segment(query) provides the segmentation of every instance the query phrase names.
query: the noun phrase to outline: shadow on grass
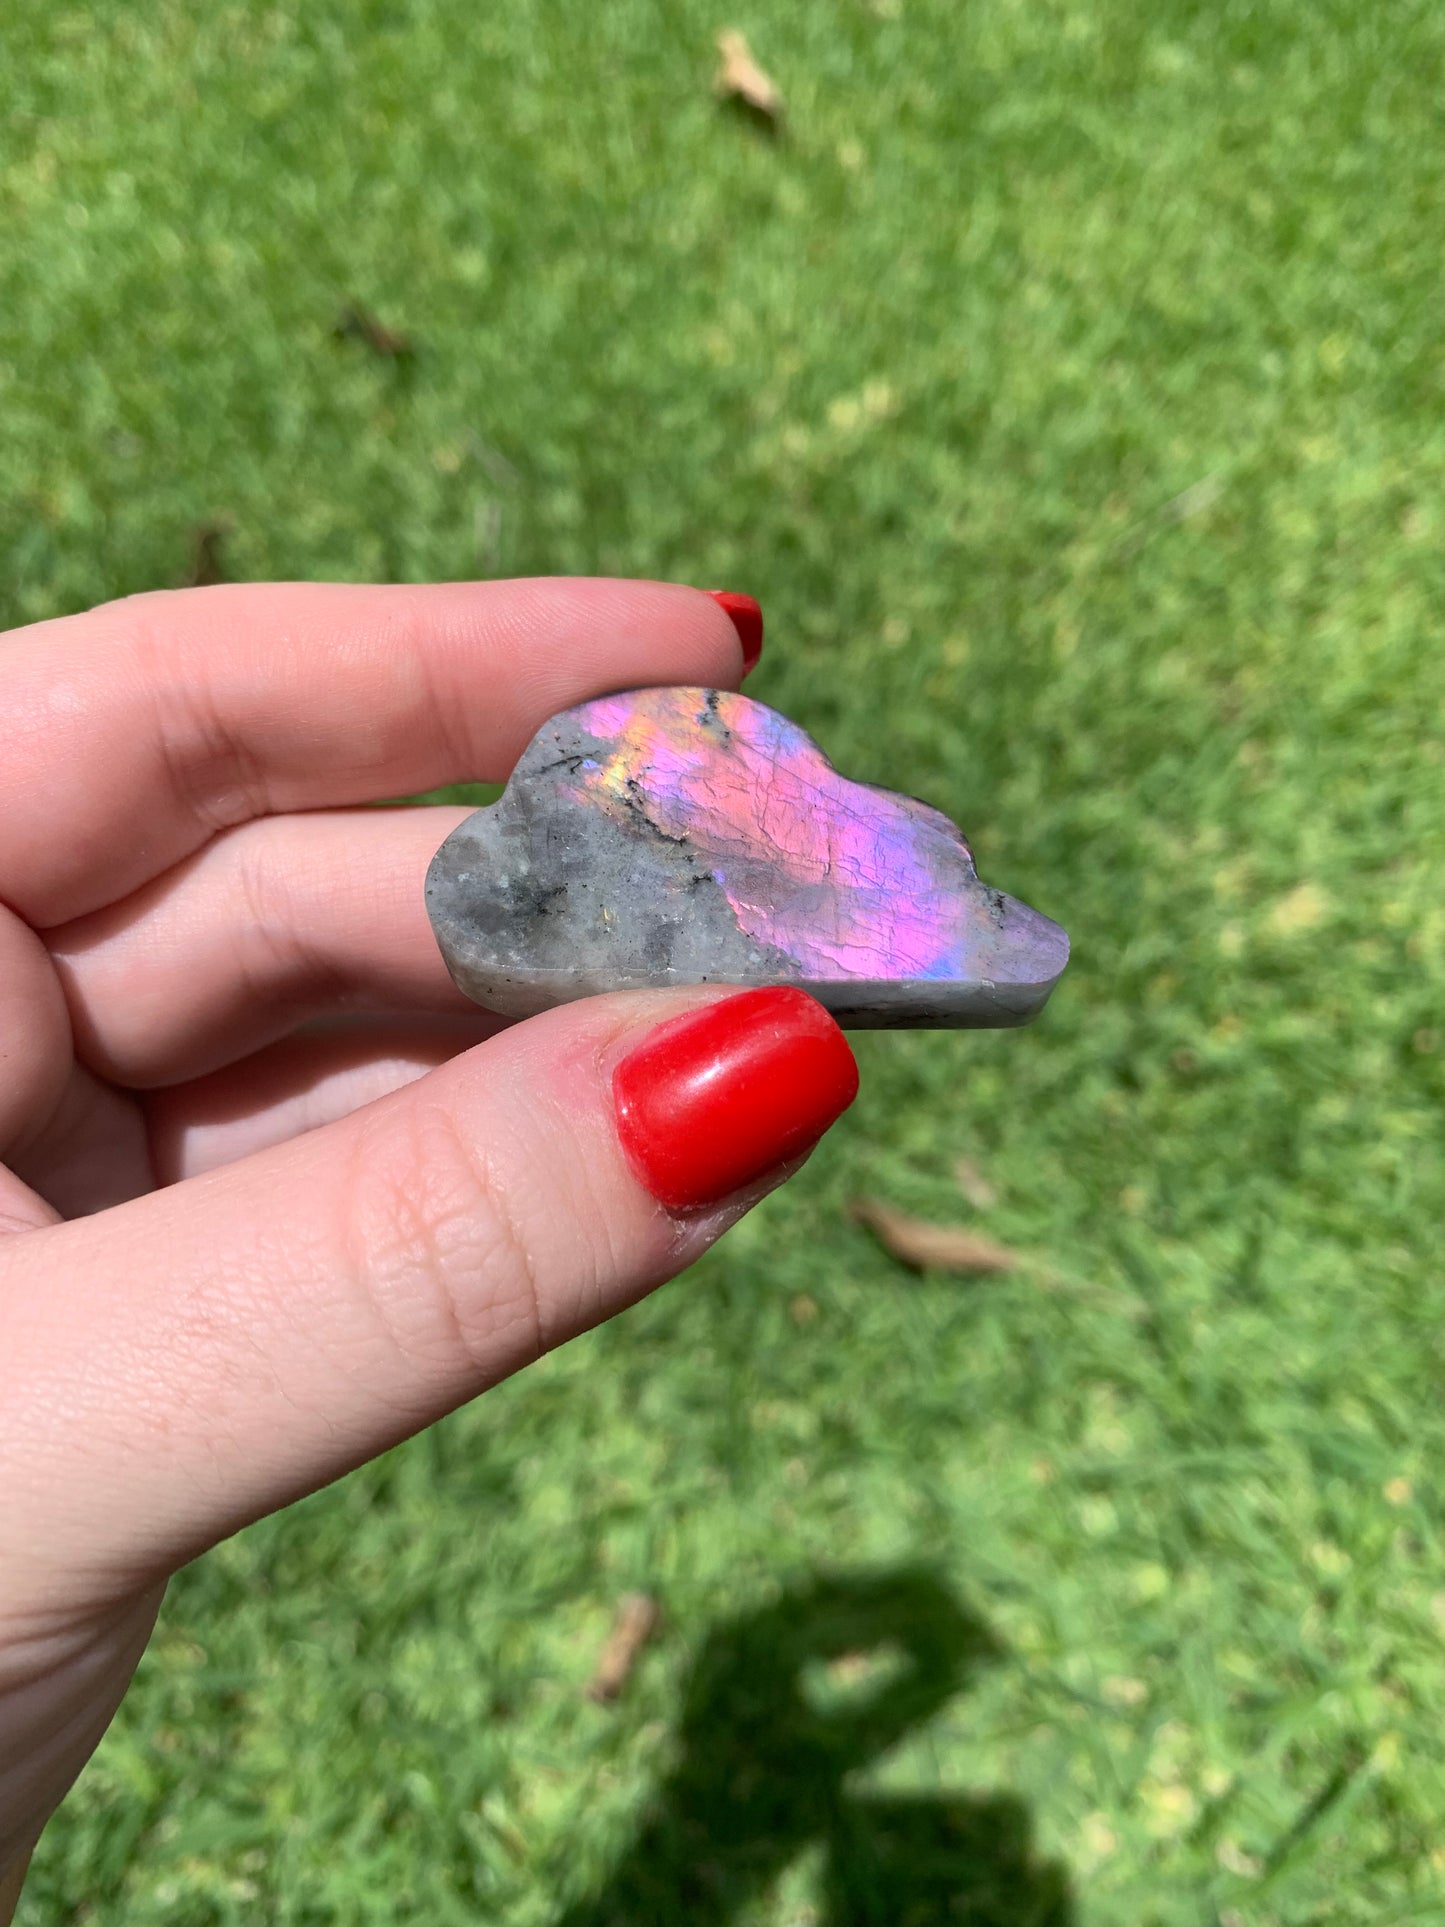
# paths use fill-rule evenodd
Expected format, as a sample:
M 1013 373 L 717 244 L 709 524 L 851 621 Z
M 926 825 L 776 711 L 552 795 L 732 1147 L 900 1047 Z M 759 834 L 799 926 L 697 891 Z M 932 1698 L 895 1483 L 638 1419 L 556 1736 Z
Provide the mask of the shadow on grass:
M 710 1636 L 688 1685 L 677 1770 L 659 1790 L 635 1842 L 599 1893 L 564 1914 L 557 1927 L 721 1927 L 762 1896 L 800 1854 L 822 1849 L 821 1927 L 1072 1927 L 1074 1912 L 1067 1878 L 1059 1867 L 1034 1856 L 1027 1809 L 1005 1794 L 899 1795 L 853 1790 L 847 1782 L 941 1708 L 1000 1650 L 990 1633 L 926 1570 L 819 1578 L 790 1592 L 774 1606 L 721 1625 Z

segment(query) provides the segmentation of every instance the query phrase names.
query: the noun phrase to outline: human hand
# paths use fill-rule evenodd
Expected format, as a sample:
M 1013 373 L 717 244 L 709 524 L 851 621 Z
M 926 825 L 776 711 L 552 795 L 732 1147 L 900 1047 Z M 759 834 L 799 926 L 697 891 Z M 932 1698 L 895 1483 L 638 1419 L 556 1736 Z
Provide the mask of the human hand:
M 507 1029 L 465 1001 L 448 980 L 423 910 L 427 860 L 465 810 L 355 807 L 465 778 L 500 779 L 545 717 L 593 693 L 647 683 L 736 684 L 744 665 L 729 616 L 703 592 L 663 584 L 558 580 L 390 589 L 276 585 L 151 594 L 0 637 L 0 1921 L 37 1834 L 106 1729 L 145 1645 L 169 1574 L 242 1525 L 336 1478 L 681 1270 L 804 1157 L 857 1088 L 851 1053 L 831 1019 L 798 991 L 637 993 L 573 1004 Z

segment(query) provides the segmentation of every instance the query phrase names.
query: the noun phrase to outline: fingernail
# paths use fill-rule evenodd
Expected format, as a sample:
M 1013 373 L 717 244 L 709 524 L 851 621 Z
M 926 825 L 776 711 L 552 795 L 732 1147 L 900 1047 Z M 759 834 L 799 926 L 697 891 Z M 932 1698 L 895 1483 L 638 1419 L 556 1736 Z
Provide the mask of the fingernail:
M 757 600 L 746 594 L 716 590 L 706 592 L 729 616 L 737 632 L 743 651 L 743 677 L 747 676 L 757 664 L 763 649 L 763 616 L 761 607 Z
M 636 1175 L 653 1196 L 670 1209 L 681 1210 L 718 1202 L 806 1152 L 853 1101 L 859 1087 L 856 1063 L 840 1028 L 820 1005 L 797 988 L 777 987 L 741 993 L 661 1025 L 617 1066 L 613 1086 L 620 1141 Z

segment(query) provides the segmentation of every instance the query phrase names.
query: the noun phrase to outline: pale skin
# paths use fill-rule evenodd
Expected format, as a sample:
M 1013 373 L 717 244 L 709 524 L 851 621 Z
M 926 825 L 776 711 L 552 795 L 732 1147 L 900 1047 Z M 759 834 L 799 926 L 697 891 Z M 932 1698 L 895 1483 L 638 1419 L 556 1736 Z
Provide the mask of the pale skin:
M 149 1636 L 169 1574 L 245 1524 L 333 1480 L 683 1269 L 768 1187 L 685 1219 L 664 1213 L 633 1175 L 615 1139 L 609 1080 L 617 1059 L 660 1022 L 717 992 L 642 993 L 575 1004 L 505 1030 L 451 986 L 425 918 L 420 886 L 428 858 L 465 810 L 371 811 L 359 805 L 464 779 L 500 779 L 545 717 L 589 695 L 644 683 L 737 685 L 743 665 L 735 629 L 706 594 L 670 584 L 559 580 L 389 589 L 274 584 L 147 595 L 0 636 L 0 1718 L 0 1924 L 10 1919 L 32 1845 L 109 1724 Z

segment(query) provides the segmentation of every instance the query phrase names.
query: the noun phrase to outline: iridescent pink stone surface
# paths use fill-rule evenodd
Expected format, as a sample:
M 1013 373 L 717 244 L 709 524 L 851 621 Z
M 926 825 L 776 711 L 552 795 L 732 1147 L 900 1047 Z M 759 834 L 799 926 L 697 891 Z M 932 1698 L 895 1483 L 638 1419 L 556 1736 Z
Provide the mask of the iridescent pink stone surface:
M 744 695 L 698 688 L 650 688 L 593 700 L 549 720 L 525 751 L 500 801 L 471 815 L 443 844 L 427 873 L 427 908 L 452 977 L 469 996 L 501 1014 L 521 1015 L 604 990 L 705 983 L 800 985 L 851 1027 L 1006 1026 L 1026 1022 L 1041 1008 L 1068 959 L 1068 939 L 1059 925 L 978 881 L 967 839 L 941 812 L 915 799 L 843 778 L 796 723 Z

